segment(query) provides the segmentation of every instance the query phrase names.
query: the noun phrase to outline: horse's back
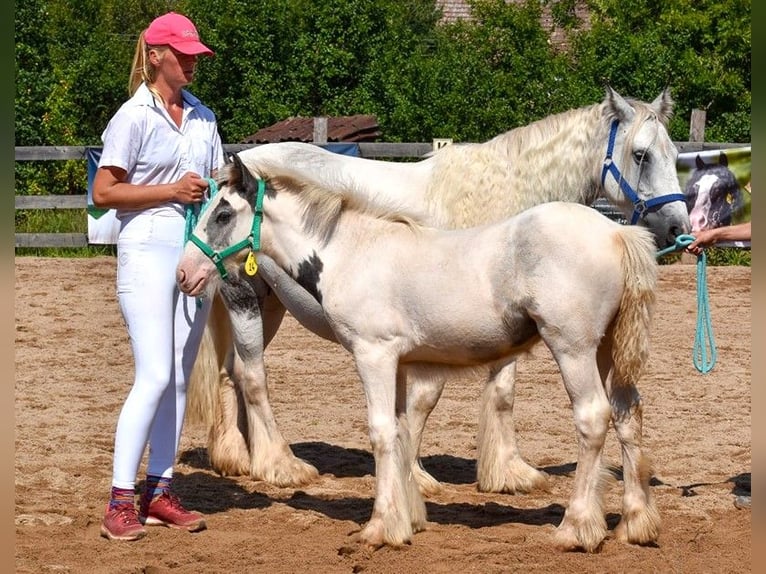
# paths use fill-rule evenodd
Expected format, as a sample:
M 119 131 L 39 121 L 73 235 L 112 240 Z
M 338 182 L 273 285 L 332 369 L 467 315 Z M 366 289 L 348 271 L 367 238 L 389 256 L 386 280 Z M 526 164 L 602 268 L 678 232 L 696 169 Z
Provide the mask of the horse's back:
M 537 296 L 541 309 L 561 298 L 568 299 L 573 306 L 582 305 L 589 300 L 604 302 L 610 296 L 617 306 L 626 283 L 624 257 L 640 260 L 640 273 L 651 274 L 654 263 L 654 243 L 652 233 L 644 227 L 621 225 L 588 206 L 571 202 L 550 202 L 533 207 L 510 219 L 512 248 L 516 254 L 518 270 L 525 279 L 525 288 Z
M 398 162 L 379 160 L 335 153 L 316 145 L 302 142 L 278 142 L 250 148 L 237 154 L 245 165 L 254 175 L 266 178 L 276 175 L 286 175 L 293 179 L 328 188 L 350 188 L 366 196 L 373 196 L 380 193 L 381 198 L 412 195 L 425 188 L 430 172 L 431 159 L 414 162 Z
M 593 208 L 578 203 L 554 201 L 537 205 L 522 212 L 511 219 L 515 222 L 515 236 L 538 246 L 535 251 L 547 253 L 555 257 L 557 253 L 580 254 L 580 257 L 570 262 L 571 265 L 577 265 L 577 259 L 598 255 L 605 255 L 614 250 L 614 246 L 610 244 L 623 226 L 605 216 Z

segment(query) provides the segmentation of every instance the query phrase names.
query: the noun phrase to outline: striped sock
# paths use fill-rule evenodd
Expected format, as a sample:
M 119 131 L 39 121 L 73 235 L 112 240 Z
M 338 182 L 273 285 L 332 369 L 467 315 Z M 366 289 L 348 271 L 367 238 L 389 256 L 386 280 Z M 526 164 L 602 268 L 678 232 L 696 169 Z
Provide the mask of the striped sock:
M 166 477 L 154 475 L 146 475 L 145 492 L 147 497 L 152 500 L 156 497 L 169 491 L 172 477 Z
M 134 505 L 134 498 L 135 494 L 134 489 L 125 489 L 112 486 L 111 491 L 111 496 L 108 508 L 113 509 L 118 506 L 125 505 Z

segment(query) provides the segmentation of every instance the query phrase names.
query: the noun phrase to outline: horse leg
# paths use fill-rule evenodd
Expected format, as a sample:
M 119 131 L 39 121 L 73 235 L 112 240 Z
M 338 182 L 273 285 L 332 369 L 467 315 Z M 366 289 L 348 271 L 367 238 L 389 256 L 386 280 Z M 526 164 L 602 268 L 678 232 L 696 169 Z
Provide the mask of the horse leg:
M 407 406 L 408 397 L 407 390 L 408 379 L 406 370 L 400 366 L 397 370 L 396 405 L 396 412 L 399 433 L 398 435 L 402 450 L 404 461 L 414 461 L 413 441 L 410 433 Z M 409 509 L 413 532 L 418 532 L 425 529 L 426 519 L 426 510 L 419 484 L 414 475 L 406 475 L 404 479 L 408 493 Z M 413 464 L 411 463 L 404 468 Z
M 363 384 L 368 410 L 369 434 L 375 461 L 376 477 L 376 494 L 371 518 L 359 534 L 362 544 L 376 548 L 385 544 L 399 546 L 410 542 L 414 530 L 423 528 L 426 514 L 424 502 L 410 471 L 407 451 L 412 445 L 406 421 L 406 379 L 397 369 L 398 357 L 374 347 L 366 348 L 362 345 L 357 345 L 354 354 L 357 369 Z
M 406 374 L 409 384 L 407 400 L 407 415 L 412 444 L 410 449 L 411 457 L 411 472 L 422 494 L 426 496 L 433 496 L 441 491 L 442 485 L 429 473 L 423 468 L 420 456 L 420 451 L 424 429 L 427 420 L 441 396 L 446 382 L 444 378 L 439 376 L 430 376 L 417 367 L 411 367 Z
M 660 516 L 650 492 L 651 465 L 641 449 L 643 404 L 635 385 L 614 384 L 613 378 L 616 374 L 613 369 L 611 349 L 606 343 L 599 350 L 599 367 L 612 407 L 612 420 L 621 448 L 623 464 L 623 478 L 624 488 L 622 517 L 615 530 L 615 537 L 621 541 L 636 544 L 646 544 L 656 541 L 659 536 Z
M 477 474 L 478 490 L 485 492 L 527 493 L 535 489 L 549 490 L 548 475 L 531 466 L 522 458 L 517 445 L 513 412 L 515 393 L 516 362 L 512 361 L 499 369 L 491 371 L 482 396 L 478 432 Z
M 573 491 L 562 521 L 558 527 L 555 536 L 555 544 L 563 550 L 583 549 L 590 553 L 598 549 L 606 535 L 607 529 L 603 508 L 603 492 L 612 475 L 602 467 L 602 451 L 611 415 L 611 408 L 601 381 L 596 362 L 588 357 L 588 352 L 577 354 L 554 352 L 567 392 L 572 403 L 573 412 L 578 444 L 578 456 Z
M 198 408 L 212 414 L 208 416 L 208 455 L 212 468 L 223 476 L 235 476 L 248 474 L 250 457 L 246 443 L 247 429 L 237 385 L 235 379 L 231 326 L 228 312 L 219 294 L 215 295 L 213 301 L 207 327 L 209 339 L 204 336 L 193 374 L 200 379 L 190 386 L 189 399 L 204 404 Z M 215 361 L 210 357 L 214 354 Z
M 254 280 L 250 283 L 238 283 L 235 288 L 236 297 L 224 290 L 232 324 L 235 347 L 235 367 L 236 381 L 239 386 L 247 424 L 247 443 L 250 451 L 249 474 L 253 479 L 262 480 L 278 486 L 299 486 L 307 484 L 319 475 L 315 467 L 295 456 L 277 426 L 268 397 L 267 376 L 264 359 L 264 350 L 275 334 L 285 313 L 285 308 L 274 294 L 268 291 L 263 283 Z

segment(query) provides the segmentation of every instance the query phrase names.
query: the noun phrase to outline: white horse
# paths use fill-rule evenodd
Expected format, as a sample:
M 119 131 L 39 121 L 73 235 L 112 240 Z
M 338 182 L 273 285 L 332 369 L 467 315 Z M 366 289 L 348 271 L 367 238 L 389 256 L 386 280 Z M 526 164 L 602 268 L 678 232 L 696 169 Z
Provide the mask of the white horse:
M 537 204 L 555 200 L 573 201 L 589 205 L 600 195 L 622 209 L 629 221 L 650 227 L 660 248 L 673 243 L 677 235 L 690 233 L 689 219 L 676 171 L 677 151 L 665 129 L 673 107 L 668 89 L 650 103 L 624 98 L 608 87 L 603 102 L 555 115 L 499 135 L 485 143 L 451 145 L 418 162 L 381 161 L 337 155 L 311 144 L 294 143 L 268 144 L 243 151 L 238 155 L 253 173 L 268 178 L 264 165 L 290 166 L 294 178 L 330 187 L 339 182 L 353 182 L 356 193 L 403 212 L 423 215 L 430 226 L 460 228 L 499 220 Z M 189 416 L 209 425 L 208 452 L 212 467 L 224 475 L 246 475 L 282 486 L 300 486 L 316 478 L 316 468 L 295 456 L 277 427 L 269 402 L 263 352 L 283 318 L 285 307 L 259 278 L 233 273 L 221 294 L 230 310 L 244 307 L 247 311 L 233 326 L 217 298 L 189 391 Z M 547 486 L 547 476 L 524 461 L 517 446 L 513 417 L 515 362 L 497 370 L 485 389 L 478 436 L 477 480 L 480 491 L 523 492 Z M 410 373 L 408 409 L 414 451 L 418 454 L 425 424 L 441 394 L 444 382 L 435 385 L 415 372 Z M 441 485 L 422 468 L 418 459 L 412 470 L 423 493 L 436 493 Z M 317 310 L 303 309 L 305 322 Z M 314 331 L 328 336 L 317 324 Z M 237 351 L 231 345 L 232 329 Z M 218 358 L 211 357 L 214 345 Z
M 660 519 L 649 492 L 650 468 L 641 449 L 642 407 L 636 385 L 648 355 L 650 320 L 656 291 L 656 248 L 651 233 L 640 227 L 619 225 L 585 205 L 561 202 L 545 203 L 501 222 L 462 230 L 446 230 L 420 226 L 411 219 L 371 205 L 338 184 L 334 191 L 290 179 L 272 165 L 268 188 L 236 158 L 221 173 L 220 190 L 198 222 L 176 272 L 180 288 L 189 295 L 212 295 L 226 275 L 237 273 L 247 254 L 246 270 L 256 274 L 256 260 L 268 256 L 270 266 L 291 277 L 321 306 L 323 327 L 353 356 L 367 399 L 369 431 L 376 471 L 376 491 L 372 517 L 359 534 L 363 543 L 372 546 L 406 544 L 426 523 L 425 503 L 411 472 L 413 453 L 407 417 L 407 381 L 410 370 L 439 374 L 445 368 L 502 367 L 542 338 L 556 360 L 573 407 L 578 455 L 573 491 L 555 540 L 562 549 L 597 550 L 608 532 L 601 501 L 604 476 L 602 450 L 611 420 L 622 448 L 624 485 L 622 519 L 615 532 L 620 540 L 641 544 L 657 541 Z M 289 307 L 294 290 L 283 291 L 268 275 L 266 279 Z

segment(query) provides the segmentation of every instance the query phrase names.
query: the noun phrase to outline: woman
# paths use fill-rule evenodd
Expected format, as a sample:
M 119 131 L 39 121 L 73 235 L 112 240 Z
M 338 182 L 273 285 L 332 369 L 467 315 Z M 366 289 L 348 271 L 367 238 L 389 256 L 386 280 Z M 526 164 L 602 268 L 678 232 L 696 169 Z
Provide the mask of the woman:
M 214 113 L 183 88 L 193 81 L 198 55 L 214 55 L 200 40 L 195 25 L 181 14 L 171 12 L 153 20 L 138 38 L 129 84 L 130 97 L 112 117 L 102 135 L 103 149 L 92 190 L 95 206 L 115 209 L 120 225 L 118 241 L 117 295 L 131 342 L 135 366 L 135 380 L 120 413 L 115 434 L 112 486 L 100 533 L 110 540 L 136 540 L 146 535 L 144 525 L 163 525 L 195 532 L 206 528 L 203 515 L 186 510 L 170 489 L 185 411 L 187 386 L 209 310 L 209 302 L 202 305 L 178 292 L 174 271 L 184 245 L 186 208 L 204 201 L 208 186 L 207 181 L 223 163 L 223 151 Z M 147 478 L 137 511 L 135 504 L 135 486 L 139 465 L 148 444 Z

